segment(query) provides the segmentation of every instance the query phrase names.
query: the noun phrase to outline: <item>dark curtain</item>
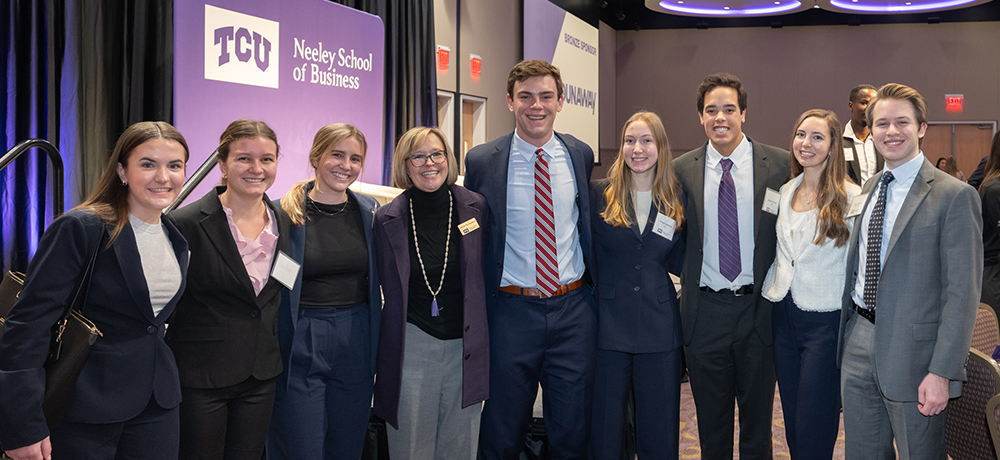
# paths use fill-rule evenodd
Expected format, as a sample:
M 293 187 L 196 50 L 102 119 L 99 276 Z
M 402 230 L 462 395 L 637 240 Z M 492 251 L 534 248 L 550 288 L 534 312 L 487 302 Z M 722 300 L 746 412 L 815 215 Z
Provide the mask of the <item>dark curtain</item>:
M 392 152 L 396 142 L 408 129 L 418 126 L 436 126 L 436 73 L 434 58 L 435 41 L 434 32 L 433 0 L 332 0 L 338 3 L 379 16 L 385 25 L 385 70 L 384 151 L 382 180 L 385 185 L 391 183 Z
M 5 135 L 5 151 L 29 137 L 46 139 L 58 148 L 63 158 L 66 177 L 48 178 L 47 156 L 41 151 L 27 152 L 0 173 L 0 248 L 4 269 L 24 270 L 34 252 L 41 232 L 53 216 L 48 180 L 64 180 L 66 208 L 70 208 L 84 199 L 104 170 L 117 137 L 130 124 L 145 120 L 172 120 L 173 0 L 134 0 L 109 2 L 97 0 L 4 0 L 0 22 L 0 43 L 7 57 L 5 70 L 0 78 L 7 91 L 5 110 L 0 113 Z
M 53 1 L 3 0 L 3 11 L 0 15 L 0 44 L 6 57 L 5 70 L 0 76 L 0 82 L 7 90 L 6 103 L 0 117 L 4 130 L 5 152 L 21 141 L 31 138 L 47 139 L 58 147 L 63 119 L 62 106 L 62 94 L 63 64 L 65 56 L 65 2 Z M 4 269 L 25 270 L 43 229 L 53 214 L 47 154 L 37 148 L 23 154 L 0 172 L 0 249 Z

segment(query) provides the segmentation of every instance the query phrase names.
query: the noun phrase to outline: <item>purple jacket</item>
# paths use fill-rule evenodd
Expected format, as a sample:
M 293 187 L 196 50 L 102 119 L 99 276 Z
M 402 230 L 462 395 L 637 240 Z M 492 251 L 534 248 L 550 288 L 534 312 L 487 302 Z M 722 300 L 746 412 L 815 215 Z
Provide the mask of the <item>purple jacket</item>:
M 377 353 L 377 375 L 374 393 L 374 413 L 398 430 L 398 411 L 401 389 L 401 373 L 403 361 L 410 267 L 408 243 L 411 233 L 408 202 L 410 194 L 408 189 L 387 205 L 377 209 L 374 220 L 374 236 L 377 250 L 377 267 L 384 300 Z M 489 211 L 485 199 L 480 195 L 455 184 L 450 187 L 456 203 L 458 225 L 475 217 L 480 228 L 460 237 L 460 258 L 464 297 L 463 370 L 463 408 L 488 399 L 489 393 L 489 345 L 482 259 L 485 250 L 486 232 L 489 227 Z

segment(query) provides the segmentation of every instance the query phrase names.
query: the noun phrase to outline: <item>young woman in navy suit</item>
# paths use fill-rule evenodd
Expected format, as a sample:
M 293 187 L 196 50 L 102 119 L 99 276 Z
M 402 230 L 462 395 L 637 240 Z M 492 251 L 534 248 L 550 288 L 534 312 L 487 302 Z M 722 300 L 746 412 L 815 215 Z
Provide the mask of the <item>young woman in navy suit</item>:
M 683 260 L 683 216 L 681 188 L 674 175 L 668 140 L 660 118 L 652 112 L 638 112 L 629 118 L 623 127 L 619 154 L 609 170 L 607 180 L 593 182 L 591 189 L 594 236 L 595 276 L 598 304 L 598 343 L 591 442 L 592 458 L 623 459 L 623 431 L 630 391 L 635 393 L 637 453 L 640 458 L 678 458 L 682 330 L 676 291 L 668 273 L 678 273 Z
M 281 252 L 287 252 L 289 220 L 286 214 L 269 200 L 265 193 L 275 179 L 279 151 L 276 135 L 264 122 L 242 119 L 231 123 L 219 138 L 218 165 L 223 175 L 222 184 L 196 202 L 176 211 L 171 215 L 191 245 L 192 259 L 189 284 L 170 323 L 167 339 L 177 359 L 182 389 L 180 459 L 261 460 L 274 399 L 276 377 L 282 371 L 276 321 L 282 286 L 271 272 Z
M 483 196 L 455 184 L 459 169 L 441 130 L 419 126 L 402 135 L 394 152 L 392 164 L 393 185 L 405 190 L 388 205 L 379 209 L 375 217 L 375 240 L 379 248 L 378 267 L 385 303 L 377 357 L 378 378 L 375 386 L 374 413 L 387 421 L 389 457 L 416 460 L 472 460 L 476 459 L 482 403 L 489 396 L 489 347 L 482 259 L 490 211 Z
M 824 110 L 810 110 L 801 115 L 795 125 L 792 139 L 791 180 L 781 187 L 777 225 L 777 247 L 775 260 L 765 278 L 762 290 L 763 296 L 775 304 L 772 310 L 775 368 L 785 423 L 786 438 L 792 459 L 831 458 L 839 429 L 840 409 L 840 375 L 836 362 L 836 358 L 850 229 L 854 219 L 846 216 L 851 199 L 860 194 L 861 189 L 847 178 L 841 127 L 835 113 Z
M 377 204 L 375 198 L 355 193 L 348 188 L 359 176 L 365 160 L 367 144 L 361 130 L 345 122 L 325 125 L 316 133 L 309 155 L 310 165 L 315 169 L 315 178 L 298 183 L 281 200 L 281 204 L 292 220 L 289 256 L 302 267 L 292 290 L 283 292 L 278 327 L 285 370 L 279 378 L 273 419 L 268 437 L 267 455 L 270 460 L 357 459 L 361 457 L 371 408 L 375 356 L 382 305 L 376 268 L 372 221 Z
M 0 440 L 11 459 L 97 459 L 136 458 L 174 460 L 178 457 L 178 406 L 181 396 L 175 359 L 163 340 L 166 322 L 184 289 L 188 262 L 188 242 L 161 211 L 176 198 L 184 181 L 188 147 L 182 135 L 166 122 L 141 122 L 127 128 L 118 141 L 98 186 L 82 204 L 54 221 L 43 235 L 27 273 L 26 282 L 6 324 L 0 348 Z M 94 252 L 98 252 L 83 313 L 101 332 L 78 379 L 62 424 L 50 433 L 41 409 L 46 374 L 42 368 L 49 351 L 50 328 L 64 312 Z

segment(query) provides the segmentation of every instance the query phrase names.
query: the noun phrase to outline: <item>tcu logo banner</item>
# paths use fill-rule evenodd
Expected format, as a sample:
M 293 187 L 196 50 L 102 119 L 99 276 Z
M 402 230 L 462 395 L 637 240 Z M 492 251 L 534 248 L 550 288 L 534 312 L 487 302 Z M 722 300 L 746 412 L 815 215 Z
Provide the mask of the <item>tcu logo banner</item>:
M 216 7 L 205 4 L 205 24 L 204 79 L 214 80 L 272 88 L 279 88 L 279 23 L 277 22 Z

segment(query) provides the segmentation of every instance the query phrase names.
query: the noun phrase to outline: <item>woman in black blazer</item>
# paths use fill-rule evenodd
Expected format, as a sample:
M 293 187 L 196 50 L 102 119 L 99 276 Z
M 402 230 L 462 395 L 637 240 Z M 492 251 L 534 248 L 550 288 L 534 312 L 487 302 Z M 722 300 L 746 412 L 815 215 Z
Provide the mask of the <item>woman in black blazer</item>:
M 277 333 L 277 313 L 281 298 L 281 283 L 270 273 L 281 252 L 287 252 L 289 220 L 285 213 L 270 202 L 265 193 L 274 180 L 277 169 L 278 146 L 275 133 L 263 122 L 243 119 L 232 122 L 220 138 L 218 163 L 223 176 L 223 184 L 196 202 L 171 214 L 191 246 L 190 281 L 173 317 L 166 338 L 176 357 L 182 386 L 180 459 L 260 460 L 274 400 L 275 379 L 282 369 Z
M 184 289 L 188 258 L 188 244 L 169 220 L 159 212 L 176 198 L 183 184 L 188 148 L 182 134 L 165 122 L 142 122 L 131 126 L 120 136 L 99 184 L 84 203 L 54 221 L 41 238 L 37 252 L 28 269 L 25 285 L 6 323 L 0 350 L 0 440 L 11 459 L 100 459 L 133 458 L 176 460 L 178 455 L 178 406 L 181 396 L 175 360 L 163 340 L 164 325 Z M 94 344 L 87 363 L 80 374 L 62 424 L 50 433 L 41 409 L 45 378 L 43 367 L 49 348 L 51 327 L 63 313 L 83 275 L 94 251 L 99 250 L 83 312 L 103 334 Z
M 623 128 L 619 154 L 609 170 L 607 180 L 593 183 L 591 193 L 596 289 L 598 304 L 598 344 L 593 407 L 592 447 L 596 459 L 622 458 L 622 434 L 630 389 L 635 393 L 637 448 L 639 458 L 678 458 L 682 330 L 676 292 L 668 272 L 679 273 L 684 249 L 682 227 L 683 216 L 681 190 L 673 171 L 668 140 L 659 117 L 651 112 L 639 112 L 630 117 Z

